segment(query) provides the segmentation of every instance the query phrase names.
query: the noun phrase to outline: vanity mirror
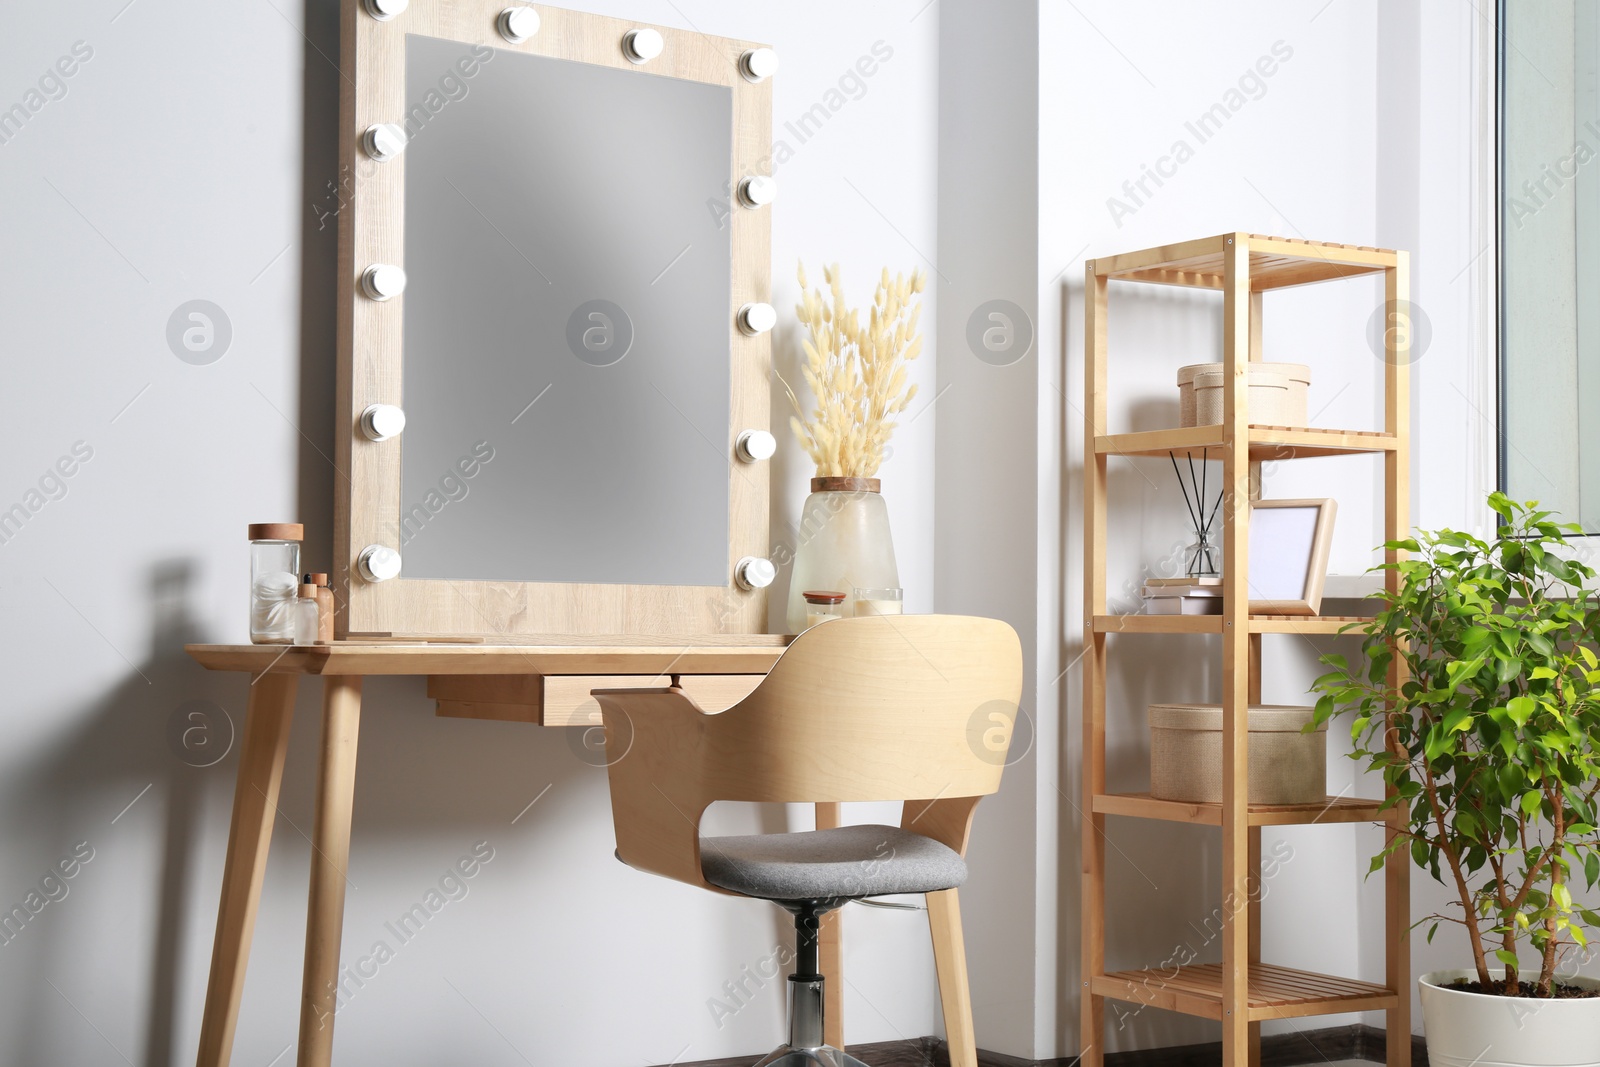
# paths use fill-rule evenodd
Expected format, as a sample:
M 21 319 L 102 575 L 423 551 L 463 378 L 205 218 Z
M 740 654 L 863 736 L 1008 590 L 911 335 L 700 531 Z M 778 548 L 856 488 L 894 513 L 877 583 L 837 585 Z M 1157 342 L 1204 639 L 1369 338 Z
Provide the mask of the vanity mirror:
M 480 0 L 345 0 L 342 162 L 351 188 L 340 219 L 340 440 L 336 558 L 343 564 L 344 633 L 535 635 L 759 633 L 766 627 L 770 340 L 770 84 L 776 57 L 762 46 L 565 10 Z

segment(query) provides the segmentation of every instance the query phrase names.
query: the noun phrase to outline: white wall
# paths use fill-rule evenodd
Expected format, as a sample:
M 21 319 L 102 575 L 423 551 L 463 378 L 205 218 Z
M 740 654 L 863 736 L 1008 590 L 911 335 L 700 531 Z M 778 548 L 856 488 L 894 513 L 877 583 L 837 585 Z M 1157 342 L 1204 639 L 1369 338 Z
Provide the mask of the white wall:
M 0 499 L 9 507 L 80 439 L 94 455 L 0 552 L 9 689 L 0 711 L 0 900 L 9 908 L 81 840 L 95 857 L 12 943 L 0 946 L 0 1060 L 8 1063 L 191 1062 L 198 1033 L 235 762 L 190 768 L 168 746 L 169 719 L 186 701 L 209 700 L 242 726 L 244 680 L 200 672 L 180 651 L 184 640 L 245 640 L 245 523 L 300 518 L 309 525 L 308 569 L 330 569 L 333 417 L 334 229 L 317 222 L 335 204 L 338 86 L 337 3 L 325 0 L 220 5 L 192 0 L 92 0 L 83 4 L 10 6 L 0 38 L 0 107 L 8 107 L 79 40 L 94 54 L 0 151 L 5 390 L 0 391 Z M 505 724 L 434 719 L 420 680 L 374 680 L 367 689 L 344 950 L 358 958 L 478 840 L 496 857 L 338 1016 L 340 1063 L 645 1064 L 759 1053 L 781 1040 L 780 981 L 718 1029 L 707 1002 L 792 935 L 777 908 L 721 898 L 631 871 L 614 862 L 604 774 L 579 760 L 565 733 Z M 841 261 L 861 302 L 882 264 L 910 270 L 935 254 L 937 11 L 917 3 L 753 5 L 714 0 L 589 0 L 588 10 L 775 44 L 784 64 L 775 86 L 775 137 L 791 142 L 774 216 L 774 303 L 790 316 L 795 259 Z M 319 689 L 313 681 L 302 691 L 234 1063 L 269 1064 L 295 1039 Z M 850 909 L 846 1018 L 852 1042 L 930 1034 L 939 1027 L 926 926 L 920 914 Z M 901 428 L 884 475 L 910 608 L 932 608 L 932 412 Z M 219 303 L 233 324 L 232 348 L 209 367 L 180 363 L 164 340 L 169 315 L 195 297 Z M 775 524 L 793 523 L 806 478 L 785 435 Z M 843 102 L 803 145 L 783 127 L 837 88 Z M 930 400 L 937 356 L 931 343 L 916 372 Z M 893 53 L 858 83 L 853 71 L 877 46 Z M 780 357 L 793 365 L 793 329 L 780 333 Z
M 1005 619 L 1018 631 L 1024 649 L 1025 677 L 1036 677 L 1056 657 L 1042 642 L 1038 556 L 1055 548 L 1040 528 L 1050 500 L 1039 495 L 1040 441 L 1054 423 L 1038 412 L 1040 367 L 1052 347 L 1029 335 L 1038 319 L 1034 267 L 1037 244 L 1037 4 L 947 0 L 940 5 L 941 33 L 939 184 L 939 413 L 936 474 L 936 609 Z M 1053 877 L 1056 718 L 1035 703 L 1036 685 L 1028 681 L 1001 791 L 978 808 L 969 855 L 972 877 L 961 896 L 971 965 L 974 1020 L 981 1048 L 1030 1056 L 1055 1009 L 1054 915 L 1060 905 Z

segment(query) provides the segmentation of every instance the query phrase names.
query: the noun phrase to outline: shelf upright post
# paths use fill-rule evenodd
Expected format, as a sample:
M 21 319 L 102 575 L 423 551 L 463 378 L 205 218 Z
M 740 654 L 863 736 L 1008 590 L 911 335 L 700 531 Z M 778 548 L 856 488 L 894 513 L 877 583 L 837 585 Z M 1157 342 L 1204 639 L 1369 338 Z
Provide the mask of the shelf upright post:
M 1259 903 L 1265 892 L 1261 882 L 1261 826 L 1251 826 L 1248 831 L 1248 869 L 1257 891 L 1248 912 L 1249 968 L 1253 971 L 1261 962 L 1261 910 Z M 1251 364 L 1263 361 L 1263 330 L 1264 292 L 1253 290 L 1249 294 L 1248 357 Z M 1262 656 L 1263 634 L 1251 633 L 1249 637 L 1249 661 L 1247 703 L 1253 705 L 1262 703 Z M 1248 1067 L 1261 1067 L 1261 1023 L 1253 1020 L 1248 1027 Z M 1260 500 L 1263 494 L 1262 463 L 1253 459 L 1248 464 L 1251 502 Z
M 1409 252 L 1396 251 L 1394 265 L 1385 270 L 1385 431 L 1394 436 L 1395 448 L 1385 453 L 1385 541 L 1395 541 L 1409 537 L 1410 413 L 1409 371 L 1412 313 L 1409 297 Z M 1385 862 L 1385 984 L 1398 994 L 1397 1003 L 1386 1012 L 1386 1067 L 1411 1067 L 1411 981 L 1409 900 L 1410 848 L 1401 848 L 1389 854 Z M 1403 803 L 1389 810 L 1386 836 L 1390 843 L 1407 828 L 1406 807 Z M 1406 668 L 1398 653 L 1390 662 L 1388 685 L 1397 691 L 1406 679 Z M 1385 571 L 1385 589 L 1398 592 L 1401 576 L 1394 569 Z M 1405 553 L 1386 549 L 1385 563 L 1398 562 Z M 1399 745 L 1391 730 L 1391 746 Z
M 1108 611 L 1105 568 L 1107 456 L 1096 453 L 1096 438 L 1106 433 L 1107 409 L 1107 312 L 1108 278 L 1098 273 L 1093 259 L 1086 264 L 1085 371 L 1084 525 L 1083 578 L 1085 593 L 1082 723 L 1082 914 L 1088 918 L 1082 929 L 1080 1067 L 1103 1067 L 1104 998 L 1091 990 L 1094 977 L 1105 972 L 1105 815 L 1095 811 L 1095 796 L 1105 791 L 1105 716 L 1106 634 L 1095 631 L 1094 617 Z
M 1248 387 L 1251 295 L 1248 238 L 1241 232 L 1225 237 L 1223 339 L 1224 402 L 1222 454 L 1224 499 L 1222 681 L 1223 729 L 1222 865 L 1222 1059 L 1225 1067 L 1248 1067 L 1251 1028 L 1248 1007 L 1251 891 L 1248 810 L 1248 695 L 1250 672 L 1248 557 L 1250 494 Z

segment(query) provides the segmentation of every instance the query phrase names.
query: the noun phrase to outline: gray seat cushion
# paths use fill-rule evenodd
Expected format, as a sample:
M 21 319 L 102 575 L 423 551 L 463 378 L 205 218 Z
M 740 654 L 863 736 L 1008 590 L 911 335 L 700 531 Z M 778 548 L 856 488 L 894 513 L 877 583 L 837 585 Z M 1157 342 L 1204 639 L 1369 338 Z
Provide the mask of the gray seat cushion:
M 916 833 L 885 825 L 858 825 L 818 831 L 702 839 L 702 872 L 709 883 L 737 893 L 769 900 L 801 900 L 929 892 L 958 887 L 964 883 L 968 869 L 962 857 L 943 844 Z

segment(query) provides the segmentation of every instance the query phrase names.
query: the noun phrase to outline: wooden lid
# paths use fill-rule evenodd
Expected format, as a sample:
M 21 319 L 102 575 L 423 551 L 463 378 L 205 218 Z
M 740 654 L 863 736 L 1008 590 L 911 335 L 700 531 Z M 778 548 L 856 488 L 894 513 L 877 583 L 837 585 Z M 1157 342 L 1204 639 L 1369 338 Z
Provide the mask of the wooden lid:
M 269 540 L 298 541 L 304 541 L 304 526 L 299 523 L 255 523 L 248 526 L 248 539 L 252 541 Z
M 302 599 L 314 599 L 316 596 L 317 588 L 314 584 L 304 583 L 299 586 L 298 596 Z
M 881 480 L 876 478 L 846 477 L 816 477 L 811 480 L 811 492 L 866 492 L 879 493 L 881 489 Z
M 1256 361 L 1247 364 L 1247 379 L 1250 386 L 1279 386 L 1287 388 L 1290 382 L 1297 381 L 1309 387 L 1311 375 L 1309 367 L 1300 364 Z M 1223 363 L 1193 365 L 1179 369 L 1179 387 L 1185 383 L 1185 373 L 1190 372 L 1188 379 L 1196 388 L 1215 388 L 1225 381 Z
M 846 598 L 846 593 L 835 591 L 813 591 L 803 591 L 803 597 L 808 603 L 825 604 L 841 604 Z
M 306 574 L 302 577 L 305 582 L 314 586 L 322 587 L 329 586 L 329 575 L 326 573 L 315 572 Z
M 1148 724 L 1151 729 L 1165 729 L 1195 731 L 1219 731 L 1223 729 L 1223 708 L 1216 704 L 1151 704 L 1148 709 Z M 1315 707 L 1309 706 L 1251 704 L 1248 708 L 1247 729 L 1251 732 L 1300 732 L 1313 719 Z M 1326 731 L 1328 723 L 1324 722 L 1316 728 L 1318 732 Z

